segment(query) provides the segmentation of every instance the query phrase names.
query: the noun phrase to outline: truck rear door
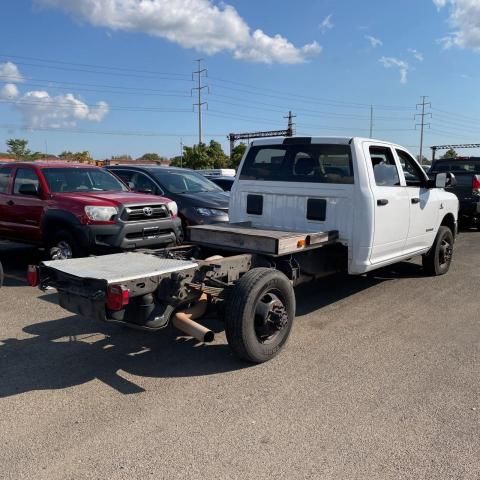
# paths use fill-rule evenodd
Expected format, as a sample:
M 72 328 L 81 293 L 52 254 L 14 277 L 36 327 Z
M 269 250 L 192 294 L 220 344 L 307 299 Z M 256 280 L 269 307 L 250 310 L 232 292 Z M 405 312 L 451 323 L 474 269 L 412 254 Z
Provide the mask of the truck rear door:
M 367 166 L 371 176 L 370 181 L 374 204 L 374 218 L 373 239 L 370 257 L 370 263 L 375 264 L 386 262 L 403 255 L 407 239 L 410 217 L 410 198 L 405 186 L 402 186 L 399 166 L 392 149 L 389 145 L 378 145 L 370 143 L 364 143 L 364 158 L 371 163 Z

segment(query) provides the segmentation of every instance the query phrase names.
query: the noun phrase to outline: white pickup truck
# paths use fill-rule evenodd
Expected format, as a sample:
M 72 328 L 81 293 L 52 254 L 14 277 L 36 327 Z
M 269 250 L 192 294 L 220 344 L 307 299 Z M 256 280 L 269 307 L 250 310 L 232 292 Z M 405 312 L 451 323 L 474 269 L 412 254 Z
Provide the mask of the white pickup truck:
M 412 156 L 403 147 L 386 142 L 362 138 L 293 137 L 254 141 L 246 151 L 231 193 L 230 223 L 190 227 L 190 243 L 179 247 L 86 258 L 45 262 L 38 269 L 39 288 L 54 287 L 58 290 L 60 304 L 67 310 L 104 321 L 117 322 L 145 330 L 159 330 L 170 324 L 201 341 L 212 341 L 215 334 L 196 321 L 206 312 L 208 306 L 218 309 L 224 321 L 228 343 L 241 358 L 257 363 L 268 360 L 277 354 L 289 336 L 295 316 L 295 285 L 341 271 L 357 275 L 420 255 L 427 275 L 441 275 L 447 272 L 451 264 L 457 225 L 458 201 L 456 196 L 445 191 L 444 187 L 455 182 L 453 175 L 442 173 L 431 180 Z

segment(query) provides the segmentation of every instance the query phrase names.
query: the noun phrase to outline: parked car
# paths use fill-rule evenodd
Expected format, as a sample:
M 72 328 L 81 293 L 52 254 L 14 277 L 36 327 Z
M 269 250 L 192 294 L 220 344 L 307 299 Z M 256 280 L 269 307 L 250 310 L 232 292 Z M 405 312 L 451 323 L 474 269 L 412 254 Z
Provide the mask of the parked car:
M 104 167 L 116 174 L 136 192 L 164 195 L 175 201 L 178 206 L 179 215 L 184 227 L 193 225 L 210 224 L 220 222 L 228 222 L 229 195 L 218 186 L 204 176 L 193 170 L 172 167 L 150 166 L 119 165 Z
M 15 163 L 0 167 L 0 238 L 34 244 L 47 248 L 52 258 L 65 258 L 82 256 L 92 252 L 111 249 L 131 249 L 150 246 L 165 246 L 175 244 L 181 233 L 181 225 L 177 215 L 176 203 L 167 198 L 133 193 L 112 174 L 99 167 L 82 165 L 42 163 Z
M 231 189 L 234 183 L 235 179 L 235 177 L 229 176 L 215 176 L 205 175 L 206 177 L 225 191 L 229 192 Z
M 440 159 L 434 162 L 430 170 L 429 174 L 433 176 L 439 173 L 448 172 L 454 175 L 456 179 L 456 185 L 447 187 L 447 190 L 455 194 L 458 198 L 460 203 L 459 212 L 459 220 L 465 226 L 474 226 L 480 229 L 480 157 L 460 157 L 462 158 Z

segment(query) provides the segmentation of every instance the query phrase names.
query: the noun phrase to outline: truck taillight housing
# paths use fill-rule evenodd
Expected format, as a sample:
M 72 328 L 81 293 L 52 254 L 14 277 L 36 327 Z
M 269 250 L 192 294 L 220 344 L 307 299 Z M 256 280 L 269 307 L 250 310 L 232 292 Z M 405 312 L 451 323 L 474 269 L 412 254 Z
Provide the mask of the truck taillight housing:
M 27 271 L 27 281 L 30 286 L 34 287 L 38 286 L 39 282 L 39 276 L 38 267 L 35 265 L 29 265 Z
M 107 290 L 106 305 L 109 310 L 113 311 L 117 311 L 121 310 L 127 306 L 129 302 L 129 290 L 121 285 L 110 285 Z
M 480 196 L 480 176 L 478 175 L 474 175 L 472 181 L 472 192 L 475 196 L 476 195 Z

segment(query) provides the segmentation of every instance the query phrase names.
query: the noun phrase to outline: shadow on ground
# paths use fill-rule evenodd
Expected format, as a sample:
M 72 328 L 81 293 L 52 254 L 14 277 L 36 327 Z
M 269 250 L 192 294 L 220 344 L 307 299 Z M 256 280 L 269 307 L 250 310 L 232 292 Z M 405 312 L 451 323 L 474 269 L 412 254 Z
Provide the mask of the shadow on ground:
M 163 378 L 199 376 L 229 372 L 251 366 L 237 358 L 226 344 L 215 343 L 210 345 L 199 344 L 194 340 L 178 337 L 173 328 L 168 328 L 155 334 L 136 331 L 121 326 L 96 322 L 76 316 L 69 316 L 61 319 L 32 324 L 22 330 L 32 338 L 18 340 L 13 338 L 0 339 L 0 398 L 34 390 L 59 389 L 82 384 L 97 378 L 122 394 L 140 393 L 144 388 L 121 376 L 121 370 L 137 376 Z M 297 291 L 297 316 L 305 315 L 390 279 L 421 276 L 422 272 L 420 266 L 410 263 L 403 263 L 369 275 L 358 277 L 338 275 L 299 287 Z M 205 320 L 209 327 L 220 332 L 224 326 L 218 320 Z M 57 302 L 55 293 L 49 293 L 40 297 L 39 301 Z M 7 285 L 11 282 L 7 274 Z

